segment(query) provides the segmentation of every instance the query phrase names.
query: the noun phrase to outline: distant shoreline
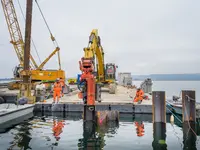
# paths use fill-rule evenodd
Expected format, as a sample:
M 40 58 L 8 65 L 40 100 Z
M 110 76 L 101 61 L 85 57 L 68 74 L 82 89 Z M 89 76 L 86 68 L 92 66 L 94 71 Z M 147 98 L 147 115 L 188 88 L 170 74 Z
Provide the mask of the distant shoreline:
M 157 80 L 153 79 L 155 80 L 152 79 L 152 81 L 200 81 L 200 80 L 186 80 L 176 79 L 172 80 L 174 79 L 170 80 Z M 142 81 L 146 79 L 144 79 L 131 79 L 134 81 Z
M 133 80 L 144 80 L 148 78 L 152 79 L 154 81 L 200 81 L 200 73 L 195 73 L 197 74 L 158 74 L 142 75 L 132 75 Z

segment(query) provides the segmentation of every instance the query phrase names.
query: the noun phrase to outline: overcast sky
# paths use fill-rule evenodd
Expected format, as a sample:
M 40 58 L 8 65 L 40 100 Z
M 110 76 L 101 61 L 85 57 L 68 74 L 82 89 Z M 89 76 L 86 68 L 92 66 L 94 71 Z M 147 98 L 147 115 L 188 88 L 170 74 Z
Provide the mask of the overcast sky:
M 168 73 L 198 73 L 200 69 L 200 0 L 194 0 L 191 1 L 187 0 L 102 0 L 98 1 L 92 0 L 38 0 L 48 23 L 59 44 L 61 51 L 62 68 L 66 71 L 66 76 L 76 76 L 79 71 L 78 62 L 83 55 L 83 48 L 87 46 L 88 42 L 88 37 L 92 29 L 98 28 L 105 54 L 105 62 L 115 62 L 119 66 L 118 71 L 122 72 L 127 71 L 137 74 Z M 19 63 L 12 45 L 9 43 L 10 37 L 7 29 L 7 25 L 1 7 L 0 18 L 0 64 L 1 72 L 0 77 L 12 77 L 12 69 Z M 40 14 L 35 2 L 34 1 L 32 29 L 32 36 L 40 55 L 43 61 L 55 48 L 50 39 L 48 31 Z M 18 5 L 17 0 L 14 0 L 17 13 L 23 34 L 25 24 Z M 54 56 L 45 67 L 48 68 L 58 68 L 57 56 Z M 26 0 L 19 0 L 25 13 L 25 8 Z M 38 60 L 34 48 L 32 52 L 37 62 Z

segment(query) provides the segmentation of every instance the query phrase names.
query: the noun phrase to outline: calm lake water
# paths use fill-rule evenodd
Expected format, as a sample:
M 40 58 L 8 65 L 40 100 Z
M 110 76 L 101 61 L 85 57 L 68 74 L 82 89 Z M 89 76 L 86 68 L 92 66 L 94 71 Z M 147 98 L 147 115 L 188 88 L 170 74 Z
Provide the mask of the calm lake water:
M 42 116 L 41 114 L 36 114 L 32 120 L 22 123 L 9 130 L 5 133 L 0 134 L 0 149 L 3 150 L 11 149 L 15 150 L 19 149 L 28 150 L 28 149 L 39 150 L 75 150 L 79 149 L 96 150 L 104 149 L 105 150 L 168 150 L 184 150 L 182 149 L 195 150 L 200 149 L 199 136 L 195 139 L 194 135 L 188 138 L 185 137 L 179 123 L 177 122 L 174 124 L 169 123 L 169 115 L 167 118 L 166 129 L 164 124 L 158 125 L 151 123 L 152 117 L 151 115 L 136 115 L 134 119 L 131 115 L 121 115 L 119 123 L 111 122 L 106 125 L 99 126 L 90 130 L 87 129 L 91 124 L 86 125 L 83 129 L 83 122 L 81 118 L 81 114 L 69 114 L 56 113 L 51 116 L 51 114 Z M 191 135 L 190 131 L 187 130 L 187 135 Z
M 153 91 L 165 91 L 166 93 L 167 98 L 172 98 L 173 95 L 177 95 L 178 97 L 180 95 L 180 91 L 183 90 L 195 90 L 196 92 L 196 101 L 199 102 L 200 102 L 200 81 L 153 81 L 153 88 L 152 86 Z M 140 85 L 142 81 L 133 81 L 133 83 L 134 85 L 138 86 Z

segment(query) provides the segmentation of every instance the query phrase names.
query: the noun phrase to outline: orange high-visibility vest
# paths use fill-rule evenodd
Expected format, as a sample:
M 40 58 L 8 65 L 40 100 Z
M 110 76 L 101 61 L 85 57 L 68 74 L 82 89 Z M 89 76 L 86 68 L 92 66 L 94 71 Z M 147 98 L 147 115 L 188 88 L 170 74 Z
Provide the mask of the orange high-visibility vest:
M 61 86 L 65 86 L 65 84 L 64 79 L 60 79 L 60 82 Z
M 136 92 L 136 97 L 143 97 L 144 96 L 144 92 L 141 90 L 140 90 Z
M 62 86 L 61 85 L 61 84 L 56 82 L 55 84 L 54 82 L 54 91 L 61 91 Z

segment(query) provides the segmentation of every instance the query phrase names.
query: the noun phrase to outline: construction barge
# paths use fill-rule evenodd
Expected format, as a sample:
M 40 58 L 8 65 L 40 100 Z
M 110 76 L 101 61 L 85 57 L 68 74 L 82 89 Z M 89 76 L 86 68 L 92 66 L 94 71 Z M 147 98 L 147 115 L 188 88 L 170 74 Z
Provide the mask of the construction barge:
M 110 94 L 107 90 L 107 89 L 102 88 L 101 93 L 101 102 L 96 101 L 95 103 L 96 107 L 95 106 L 96 111 L 104 111 L 115 110 L 122 114 L 152 114 L 152 107 L 153 109 L 152 101 L 151 88 L 146 88 L 150 86 L 144 86 L 148 84 L 144 84 L 145 82 L 141 82 L 141 88 L 145 91 L 151 91 L 149 92 L 145 92 L 145 96 L 149 97 L 148 98 L 143 100 L 142 103 L 138 104 L 139 103 L 133 103 L 133 99 L 136 93 L 136 89 L 135 86 L 131 86 L 117 85 L 117 90 L 115 94 Z M 68 93 L 66 94 L 60 99 L 58 104 L 53 104 L 53 98 L 51 97 L 47 97 L 40 100 L 33 105 L 33 112 L 40 113 L 62 112 L 67 113 L 82 113 L 84 110 L 84 105 L 82 100 L 78 96 L 79 90 L 78 90 L 76 85 L 70 85 L 70 89 Z M 19 91 L 17 90 L 10 90 L 3 88 L 5 89 L 1 89 L 2 93 L 7 93 L 7 95 L 12 95 L 8 98 L 7 102 L 11 104 L 13 100 L 17 100 L 13 97 L 13 95 L 17 95 Z M 173 112 L 179 115 L 181 115 L 181 107 L 179 107 L 179 113 L 176 113 L 176 110 L 174 106 L 171 102 L 170 108 L 169 105 L 169 101 L 171 100 L 166 100 L 166 112 L 167 114 L 171 114 Z M 200 118 L 199 112 L 198 114 L 197 112 L 196 118 Z M 148 82 L 146 81 L 146 83 L 150 83 Z M 200 111 L 198 110 L 196 111 L 198 112 Z
M 97 111 L 108 110 L 115 110 L 120 112 L 118 113 L 137 114 L 152 114 L 152 97 L 150 94 L 146 93 L 144 94 L 148 96 L 148 100 L 143 100 L 141 104 L 133 103 L 133 96 L 134 98 L 136 92 L 136 88 L 122 87 L 124 86 L 117 85 L 117 90 L 115 94 L 109 94 L 107 90 L 102 88 L 102 92 L 101 96 L 102 98 L 101 102 L 96 102 L 96 109 Z M 82 99 L 78 99 L 78 94 L 79 90 L 74 87 L 76 86 L 71 86 L 71 89 L 74 89 L 69 93 L 64 95 L 60 100 L 58 104 L 52 104 L 53 100 L 53 98 L 44 99 L 44 101 L 39 101 L 34 104 L 34 112 L 83 112 L 84 105 Z M 13 94 L 17 94 L 19 90 L 15 90 L 11 91 L 4 88 L 5 89 L 1 89 L 6 93 Z M 171 113 L 169 112 L 167 111 L 167 113 Z
M 117 92 L 114 94 L 109 94 L 107 90 L 102 88 L 102 93 L 101 95 L 102 99 L 101 103 L 96 101 L 96 110 L 98 111 L 109 110 L 115 110 L 120 112 L 118 113 L 131 114 L 152 114 L 152 95 L 148 93 L 144 94 L 149 98 L 145 100 L 143 100 L 141 104 L 133 103 L 133 96 L 134 98 L 136 92 L 136 88 L 131 88 L 118 85 L 117 88 Z M 33 105 L 34 107 L 33 111 L 36 112 L 67 112 L 75 112 L 82 113 L 84 108 L 84 105 L 82 99 L 79 99 L 78 94 L 79 90 L 76 87 L 76 85 L 70 85 L 70 92 L 69 93 L 64 95 L 60 100 L 58 104 L 52 104 L 53 102 L 53 98 L 51 97 L 46 98 L 48 99 L 41 99 L 43 100 L 37 102 Z M 182 106 L 180 101 L 176 102 L 171 99 L 166 99 L 166 112 L 167 114 L 171 114 L 172 112 L 179 115 L 182 115 Z M 1 94 L 6 92 L 6 95 L 11 95 L 7 98 L 6 102 L 8 103 L 12 103 L 16 100 L 17 94 L 20 91 L 16 90 L 9 90 L 5 88 L 1 89 L 0 88 Z M 196 117 L 200 119 L 200 105 L 198 102 L 196 105 L 196 113 L 197 111 Z
M 116 110 L 120 112 L 121 113 L 135 114 L 136 113 L 148 114 L 152 114 L 152 101 L 150 96 L 149 95 L 149 100 L 145 100 L 140 104 L 134 104 L 133 102 L 133 98 L 135 94 L 136 90 L 137 89 L 129 89 L 125 87 L 121 86 L 117 86 L 117 92 L 114 94 L 110 94 L 106 91 L 105 90 L 107 89 L 102 89 L 102 100 L 101 102 L 97 102 L 95 103 L 97 112 L 98 111 L 107 110 Z M 75 91 L 71 94 L 66 95 L 62 97 L 58 104 L 52 104 L 53 100 L 53 98 L 47 99 L 46 102 L 39 102 L 35 104 L 34 112 L 83 112 L 84 105 L 81 98 L 80 100 L 78 97 L 78 91 L 79 90 Z

